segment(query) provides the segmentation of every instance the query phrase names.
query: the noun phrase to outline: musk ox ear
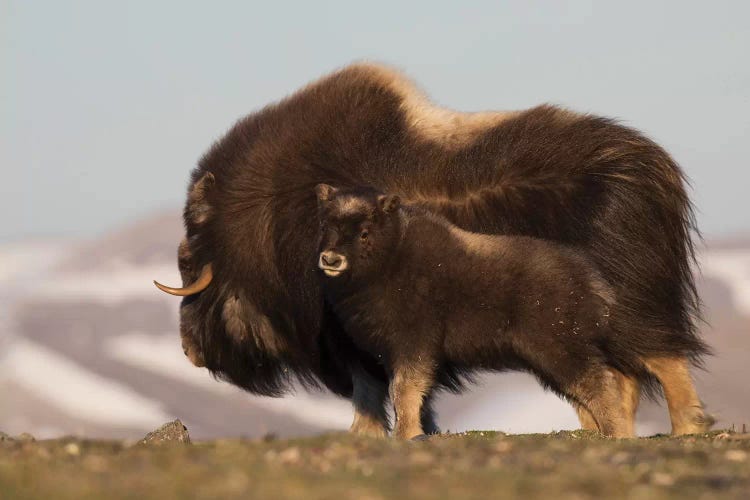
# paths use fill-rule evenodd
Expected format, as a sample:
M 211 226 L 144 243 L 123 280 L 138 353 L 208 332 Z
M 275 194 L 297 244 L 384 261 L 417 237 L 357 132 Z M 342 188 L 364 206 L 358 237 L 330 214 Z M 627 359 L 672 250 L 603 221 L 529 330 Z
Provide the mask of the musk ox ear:
M 385 213 L 390 213 L 394 211 L 399 208 L 400 204 L 400 200 L 399 196 L 395 195 L 380 195 L 377 199 L 379 208 Z
M 315 190 L 319 201 L 324 202 L 330 201 L 333 198 L 337 191 L 337 189 L 327 184 L 321 183 L 316 186 Z
M 199 225 L 205 223 L 211 215 L 212 210 L 207 199 L 208 194 L 215 184 L 215 178 L 212 173 L 208 172 L 194 183 L 188 195 L 188 202 L 185 213 L 189 221 Z

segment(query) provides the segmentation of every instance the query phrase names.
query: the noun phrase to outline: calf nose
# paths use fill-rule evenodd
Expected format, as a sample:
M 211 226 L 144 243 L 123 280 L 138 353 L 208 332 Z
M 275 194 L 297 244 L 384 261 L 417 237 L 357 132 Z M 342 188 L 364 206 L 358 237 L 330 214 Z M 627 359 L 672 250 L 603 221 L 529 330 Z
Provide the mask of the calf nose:
M 325 267 L 335 269 L 341 266 L 343 260 L 341 255 L 331 251 L 326 251 L 321 253 L 321 262 Z

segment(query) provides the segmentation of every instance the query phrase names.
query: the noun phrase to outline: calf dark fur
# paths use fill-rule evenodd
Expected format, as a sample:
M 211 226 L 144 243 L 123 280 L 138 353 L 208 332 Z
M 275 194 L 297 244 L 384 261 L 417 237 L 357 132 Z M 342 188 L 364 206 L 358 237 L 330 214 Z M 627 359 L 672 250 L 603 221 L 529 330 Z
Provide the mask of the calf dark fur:
M 390 393 L 397 417 L 394 435 L 407 439 L 424 434 L 420 416 L 424 397 L 432 392 L 443 371 L 467 373 L 477 369 L 529 371 L 544 384 L 567 399 L 604 435 L 632 438 L 640 384 L 649 379 L 648 361 L 664 354 L 658 338 L 642 344 L 628 334 L 632 315 L 624 314 L 614 290 L 609 286 L 582 251 L 558 243 L 525 236 L 492 236 L 468 232 L 423 209 L 401 208 L 399 197 L 366 190 L 339 190 L 324 184 L 317 186 L 320 208 L 321 231 L 318 267 L 323 271 L 325 295 L 357 346 L 381 360 L 390 378 Z M 690 430 L 704 430 L 700 417 Z M 692 402 L 701 410 L 696 396 Z
M 691 239 L 692 215 L 680 168 L 664 150 L 638 132 L 601 117 L 578 114 L 549 105 L 513 112 L 459 113 L 433 106 L 411 83 L 395 71 L 378 65 L 356 64 L 325 77 L 284 100 L 244 117 L 208 151 L 192 174 L 184 214 L 186 238 L 179 251 L 184 290 L 164 289 L 185 296 L 180 312 L 182 340 L 189 357 L 218 376 L 257 394 L 281 395 L 295 378 L 310 386 L 321 383 L 338 394 L 354 399 L 355 410 L 354 432 L 383 435 L 389 426 L 385 417 L 386 375 L 376 360 L 353 345 L 323 297 L 315 267 L 316 201 L 313 188 L 321 182 L 343 187 L 365 186 L 399 195 L 405 201 L 443 216 L 462 229 L 480 233 L 537 236 L 574 247 L 599 269 L 603 280 L 613 289 L 631 328 L 626 333 L 634 344 L 648 344 L 659 350 L 663 377 L 699 360 L 706 349 L 694 331 L 697 302 L 690 266 L 693 249 Z M 447 375 L 440 385 L 456 388 L 459 378 Z M 428 404 L 422 416 L 426 426 L 434 428 Z

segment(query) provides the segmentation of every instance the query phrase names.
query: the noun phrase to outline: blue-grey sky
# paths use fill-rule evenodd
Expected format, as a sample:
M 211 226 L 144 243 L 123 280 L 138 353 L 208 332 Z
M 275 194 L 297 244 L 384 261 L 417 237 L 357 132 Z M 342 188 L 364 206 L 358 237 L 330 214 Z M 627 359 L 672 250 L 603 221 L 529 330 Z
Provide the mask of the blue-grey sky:
M 587 2 L 484 1 L 478 2 L 300 2 L 0 1 L 0 6 L 0 241 L 47 235 L 91 236 L 158 209 L 181 206 L 188 173 L 202 153 L 241 116 L 354 59 L 370 59 L 394 64 L 413 78 L 440 104 L 461 110 L 518 109 L 548 102 L 619 118 L 651 135 L 675 156 L 691 178 L 701 227 L 709 237 L 750 231 L 748 191 L 750 175 L 750 2 Z

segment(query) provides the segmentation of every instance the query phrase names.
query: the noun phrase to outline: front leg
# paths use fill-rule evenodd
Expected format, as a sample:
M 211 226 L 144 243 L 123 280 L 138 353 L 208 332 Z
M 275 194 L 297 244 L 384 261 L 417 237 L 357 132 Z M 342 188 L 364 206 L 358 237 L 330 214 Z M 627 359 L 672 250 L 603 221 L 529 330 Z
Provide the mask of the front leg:
M 388 395 L 388 387 L 385 381 L 380 380 L 374 377 L 361 367 L 357 367 L 352 370 L 353 393 L 352 398 L 355 415 L 350 430 L 352 434 L 374 437 L 386 437 L 390 427 L 386 407 Z
M 421 423 L 422 409 L 425 399 L 429 394 L 434 384 L 434 370 L 431 364 L 425 363 L 423 356 L 421 361 L 407 360 L 400 361 L 394 366 L 390 389 L 391 399 L 393 403 L 396 416 L 396 422 L 393 436 L 403 439 L 410 439 L 425 433 Z

